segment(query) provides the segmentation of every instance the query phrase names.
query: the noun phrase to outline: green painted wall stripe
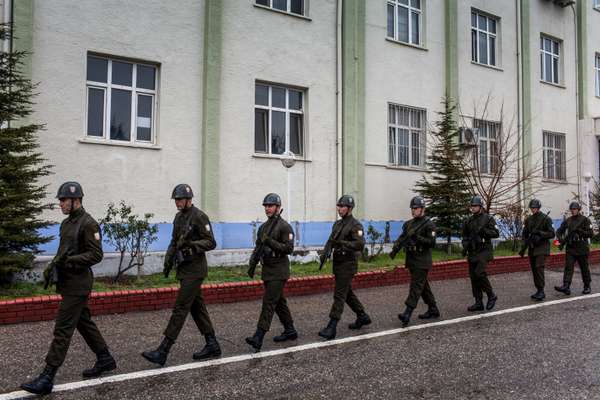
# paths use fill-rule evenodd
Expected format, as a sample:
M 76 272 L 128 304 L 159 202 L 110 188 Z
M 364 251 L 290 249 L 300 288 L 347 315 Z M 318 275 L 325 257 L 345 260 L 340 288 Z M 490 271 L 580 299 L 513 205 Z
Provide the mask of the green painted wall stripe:
M 343 4 L 342 43 L 342 57 L 343 105 L 342 110 L 343 138 L 342 189 L 344 193 L 354 195 L 358 205 L 355 215 L 359 217 L 364 216 L 365 146 L 365 44 L 366 0 L 345 0 Z
M 33 52 L 33 13 L 34 11 L 33 0 L 17 0 L 12 2 L 12 11 L 14 32 L 14 36 L 12 45 L 14 51 L 22 51 Z M 23 60 L 23 72 L 25 76 L 31 79 L 32 77 L 32 61 L 31 54 Z
M 522 108 L 523 112 L 522 119 L 522 168 L 524 174 L 532 169 L 532 132 L 531 128 L 532 118 L 532 76 L 531 63 L 532 59 L 531 50 L 531 19 L 530 4 L 528 0 L 521 0 L 521 46 L 522 52 L 521 56 L 522 82 Z M 525 182 L 523 197 L 528 198 L 532 190 L 530 182 Z
M 458 89 L 459 85 L 458 48 L 457 44 L 458 36 L 458 0 L 445 0 L 445 35 L 446 39 L 445 56 L 446 97 L 455 102 L 458 102 L 459 93 Z
M 577 18 L 577 40 L 578 62 L 578 91 L 579 113 L 578 118 L 583 119 L 587 117 L 588 113 L 588 99 L 587 95 L 588 91 L 588 71 L 587 66 L 588 62 L 587 41 L 587 10 L 591 5 L 588 0 L 578 0 L 576 4 Z
M 222 40 L 222 21 L 223 5 L 221 0 L 205 0 L 203 66 L 203 78 L 202 133 L 201 188 L 201 207 L 213 220 L 218 220 L 219 216 L 220 165 L 219 148 L 220 139 L 219 135 L 220 101 L 221 62 Z

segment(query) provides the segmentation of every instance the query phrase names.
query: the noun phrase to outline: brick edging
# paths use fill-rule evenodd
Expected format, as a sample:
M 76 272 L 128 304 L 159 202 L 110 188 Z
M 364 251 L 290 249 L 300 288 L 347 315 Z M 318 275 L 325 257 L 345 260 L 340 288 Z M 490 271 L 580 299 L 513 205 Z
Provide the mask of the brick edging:
M 130 290 L 106 292 L 95 292 L 91 294 L 90 306 L 94 315 L 122 313 L 137 311 L 153 311 L 172 307 L 178 292 L 176 287 Z M 0 302 L 0 325 L 47 320 L 54 319 L 61 299 L 59 295 L 24 298 Z M 264 294 L 261 280 L 203 285 L 203 296 L 207 304 L 236 302 L 259 299 Z M 358 273 L 354 278 L 353 287 L 363 288 L 403 284 L 410 282 L 410 275 L 404 267 L 391 270 L 378 270 Z M 322 275 L 288 279 L 285 290 L 287 296 L 306 295 L 332 291 L 334 286 L 333 275 Z M 468 277 L 468 266 L 466 260 L 455 260 L 435 263 L 429 274 L 429 280 L 442 280 L 463 278 Z M 488 266 L 488 274 L 499 274 L 525 271 L 529 269 L 528 257 L 508 256 L 506 257 L 496 257 Z M 549 269 L 564 266 L 565 257 L 564 253 L 549 255 L 546 265 Z M 590 264 L 600 263 L 600 250 L 593 250 L 590 254 Z

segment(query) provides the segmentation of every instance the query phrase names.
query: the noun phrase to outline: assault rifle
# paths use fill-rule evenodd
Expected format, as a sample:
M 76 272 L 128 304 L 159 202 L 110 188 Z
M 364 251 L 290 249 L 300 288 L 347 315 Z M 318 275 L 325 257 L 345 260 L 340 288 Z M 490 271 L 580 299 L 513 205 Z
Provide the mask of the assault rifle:
M 529 234 L 528 238 L 524 239 L 523 244 L 518 254 L 522 257 L 524 257 L 525 253 L 526 252 L 528 248 L 533 247 L 537 244 L 532 240 L 532 236 L 537 235 L 537 233 L 536 233 L 544 222 L 545 218 L 541 218 L 536 225 L 531 231 Z M 546 218 L 547 216 L 548 216 L 550 211 L 548 211 L 545 215 Z
M 402 234 L 400 236 L 396 241 L 393 246 L 392 250 L 390 253 L 390 258 L 394 259 L 397 254 L 402 250 L 415 245 L 416 243 L 414 237 L 421 227 L 431 220 L 426 216 L 423 221 L 418 224 Z
M 329 258 L 331 258 L 334 249 L 334 245 L 339 239 L 339 237 L 346 224 L 340 223 L 339 228 L 335 233 L 332 233 L 331 239 L 326 244 L 320 259 L 319 270 L 321 270 Z
M 48 287 L 52 285 L 56 285 L 58 281 L 58 269 L 65 266 L 67 257 L 74 254 L 71 249 L 67 249 L 64 253 L 60 255 L 55 257 L 51 262 L 49 266 L 48 272 L 44 274 L 44 290 L 48 289 Z
M 176 244 L 176 249 L 175 253 L 171 257 L 171 262 L 165 268 L 163 272 L 165 277 L 168 277 L 173 267 L 177 268 L 176 267 L 185 261 L 185 256 L 183 253 L 182 248 L 184 244 L 189 238 L 194 231 L 193 226 L 188 224 L 186 230 L 185 234 L 179 237 Z
M 254 278 L 255 270 L 259 262 L 263 263 L 263 259 L 265 255 L 265 251 L 267 247 L 261 237 L 261 242 L 254 250 L 250 258 L 249 263 L 249 267 L 247 273 L 250 278 Z M 271 237 L 271 236 L 276 225 L 277 225 L 283 211 L 281 208 L 280 211 L 277 215 L 269 228 L 267 235 L 267 237 Z
M 568 232 L 566 236 L 559 237 L 559 244 L 558 248 L 562 251 L 567 244 L 571 244 L 575 237 L 580 232 L 578 232 L 582 225 L 586 219 L 585 217 L 580 219 L 580 220 L 574 228 L 569 227 L 567 228 Z
M 482 243 L 481 233 L 488 223 L 490 217 L 488 214 L 485 221 L 477 230 L 472 232 L 465 241 L 464 237 L 462 242 L 463 248 L 462 253 L 463 257 L 466 256 L 469 250 L 473 250 L 473 251 L 477 250 L 477 246 Z

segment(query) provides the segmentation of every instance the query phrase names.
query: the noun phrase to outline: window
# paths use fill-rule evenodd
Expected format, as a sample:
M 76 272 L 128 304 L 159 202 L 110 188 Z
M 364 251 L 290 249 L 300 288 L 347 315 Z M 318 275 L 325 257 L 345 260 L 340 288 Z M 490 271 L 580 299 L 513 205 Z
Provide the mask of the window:
M 497 33 L 499 22 L 500 21 L 496 18 L 488 16 L 476 11 L 472 11 L 471 18 L 472 53 L 472 61 L 481 64 L 493 66 L 497 66 L 497 47 L 498 43 L 497 38 Z
M 388 0 L 387 7 L 387 36 L 395 40 L 416 45 L 421 45 L 422 5 L 422 0 Z
M 600 0 L 594 0 L 594 8 L 596 9 L 600 9 Z
M 476 154 L 479 165 L 479 172 L 486 174 L 495 174 L 498 170 L 499 157 L 498 150 L 498 142 L 500 139 L 501 129 L 501 125 L 500 123 L 474 119 L 473 127 L 478 129 L 478 145 L 476 149 Z
M 556 40 L 543 36 L 540 39 L 541 61 L 541 77 L 542 81 L 557 84 L 559 84 L 560 43 Z
M 257 83 L 255 89 L 255 152 L 278 155 L 290 151 L 297 155 L 303 155 L 304 139 L 303 125 L 304 95 L 303 91 L 296 89 L 280 86 Z
M 388 156 L 389 164 L 396 166 L 410 166 L 425 167 L 426 135 L 426 110 L 408 107 L 393 104 L 389 104 L 388 111 Z
M 596 96 L 600 97 L 600 54 L 596 54 L 595 61 L 595 66 L 596 84 Z
M 548 132 L 543 132 L 543 177 L 547 179 L 558 180 L 566 180 L 566 168 L 565 145 L 565 135 L 560 133 Z
M 256 4 L 268 7 L 273 9 L 295 14 L 301 15 L 305 15 L 305 0 L 256 0 Z
M 103 139 L 108 141 L 152 143 L 156 137 L 154 132 L 156 108 L 157 66 L 97 56 L 88 55 L 87 60 L 87 115 L 86 134 L 88 138 Z

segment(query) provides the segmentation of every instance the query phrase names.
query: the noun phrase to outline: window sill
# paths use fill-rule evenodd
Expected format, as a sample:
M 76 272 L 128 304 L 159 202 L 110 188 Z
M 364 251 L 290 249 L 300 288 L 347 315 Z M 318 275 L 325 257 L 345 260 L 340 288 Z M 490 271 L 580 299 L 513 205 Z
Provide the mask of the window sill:
M 504 69 L 500 67 L 492 65 L 480 63 L 473 61 L 471 61 L 471 64 L 482 67 L 494 70 L 501 72 L 504 72 Z
M 545 81 L 544 80 L 540 80 L 540 83 L 555 87 L 563 89 L 566 89 L 566 86 L 563 85 Z
M 557 180 L 544 178 L 543 180 L 542 178 L 542 182 L 553 184 L 568 185 L 569 183 L 568 181 L 564 180 Z
M 266 6 L 254 3 L 253 5 L 257 8 L 266 10 L 280 14 L 286 15 L 308 21 L 312 21 L 312 19 L 306 16 L 293 13 L 276 9 Z
M 280 160 L 287 159 L 287 157 L 278 155 L 261 154 L 255 153 L 256 154 L 252 154 L 252 158 L 263 159 L 267 159 Z M 312 161 L 313 160 L 302 158 L 294 157 L 295 162 L 300 162 L 311 163 Z
M 90 139 L 84 138 L 86 139 L 79 139 L 80 143 L 100 145 L 121 147 L 138 148 L 152 150 L 161 150 L 162 148 L 155 144 L 148 144 L 125 142 L 121 143 L 116 141 L 98 140 Z
M 399 170 L 415 172 L 420 172 L 424 173 L 428 172 L 427 168 L 421 167 L 401 166 L 386 164 L 376 163 L 370 162 L 366 162 L 365 165 L 367 166 L 380 167 L 392 170 Z
M 414 44 L 401 41 L 387 37 L 386 38 L 387 42 L 388 41 L 396 44 L 405 46 L 410 47 L 415 49 L 424 51 L 428 51 L 429 49 L 420 45 L 416 45 Z

